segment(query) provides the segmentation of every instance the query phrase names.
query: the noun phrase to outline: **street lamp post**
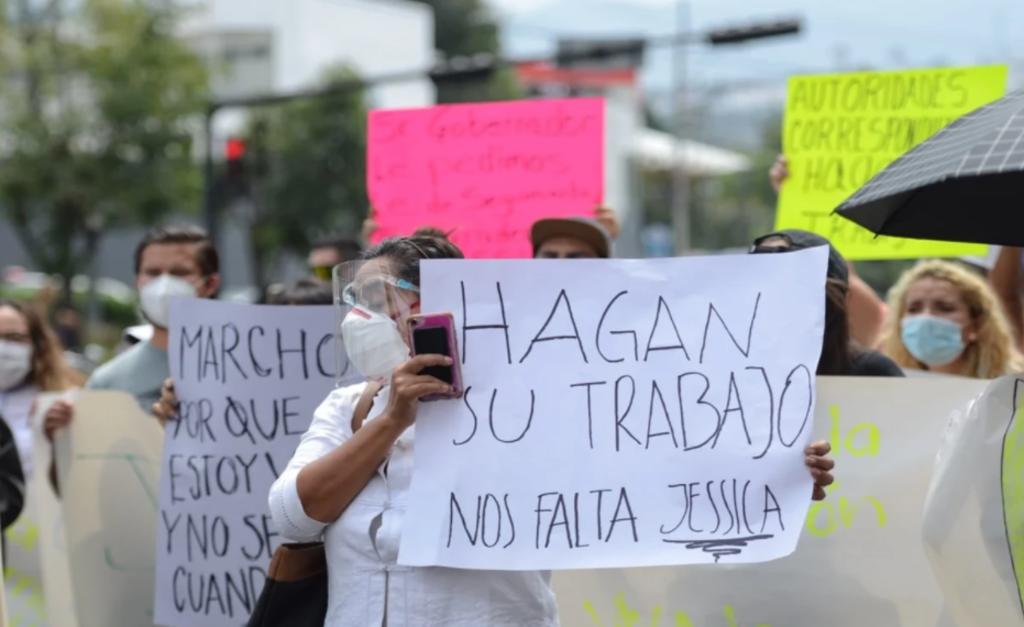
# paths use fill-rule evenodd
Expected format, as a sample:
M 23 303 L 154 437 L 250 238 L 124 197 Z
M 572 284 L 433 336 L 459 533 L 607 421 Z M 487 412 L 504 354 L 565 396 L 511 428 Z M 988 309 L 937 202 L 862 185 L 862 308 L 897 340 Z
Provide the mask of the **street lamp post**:
M 204 138 L 203 142 L 204 158 L 204 178 L 203 203 L 204 220 L 208 236 L 215 246 L 218 241 L 219 227 L 219 216 L 217 210 L 215 191 L 215 168 L 213 152 L 214 135 L 213 130 L 213 122 L 217 109 L 216 104 L 212 103 L 207 106 L 204 118 Z
M 691 230 L 690 183 L 685 154 L 684 141 L 688 135 L 687 80 L 687 45 L 678 45 L 673 49 L 672 64 L 672 129 L 675 136 L 675 141 L 672 153 L 671 187 L 672 215 L 676 253 L 689 251 L 692 243 Z M 679 0 L 676 5 L 675 26 L 677 38 L 682 39 L 684 33 L 689 24 L 689 1 Z

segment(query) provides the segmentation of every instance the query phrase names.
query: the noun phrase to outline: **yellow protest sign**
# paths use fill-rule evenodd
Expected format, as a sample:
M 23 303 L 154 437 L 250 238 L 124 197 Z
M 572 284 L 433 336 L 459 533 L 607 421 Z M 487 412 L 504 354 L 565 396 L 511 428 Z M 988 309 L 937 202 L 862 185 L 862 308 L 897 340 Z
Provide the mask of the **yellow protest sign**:
M 1007 66 L 968 67 L 802 76 L 790 77 L 782 134 L 783 151 L 789 161 L 790 176 L 780 191 L 776 228 L 799 228 L 827 236 L 848 259 L 891 259 L 985 254 L 986 247 L 982 245 L 881 237 L 832 212 L 838 205 L 888 164 L 960 116 L 1001 97 L 1006 92 Z

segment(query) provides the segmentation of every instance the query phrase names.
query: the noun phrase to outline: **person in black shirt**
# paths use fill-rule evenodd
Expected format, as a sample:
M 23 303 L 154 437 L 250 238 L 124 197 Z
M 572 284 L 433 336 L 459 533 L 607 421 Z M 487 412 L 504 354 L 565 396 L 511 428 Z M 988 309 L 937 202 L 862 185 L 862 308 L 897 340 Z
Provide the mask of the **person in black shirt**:
M 846 307 L 846 295 L 849 288 L 849 270 L 845 260 L 834 246 L 825 238 L 809 232 L 797 230 L 785 230 L 768 234 L 755 240 L 750 253 L 779 253 L 821 246 L 829 246 L 829 257 L 826 284 L 825 328 L 822 353 L 817 370 L 818 375 L 881 377 L 901 377 L 905 375 L 896 363 L 882 354 L 857 345 L 850 337 L 848 313 Z
M 15 522 L 21 513 L 24 504 L 25 490 L 25 482 L 21 462 L 12 432 L 4 419 L 0 416 L 0 525 L 5 530 Z
M 4 531 L 17 520 L 23 509 L 25 498 L 25 480 L 21 462 L 13 434 L 6 421 L 0 415 L 0 525 Z M 0 552 L 6 554 L 6 536 L 0 537 Z

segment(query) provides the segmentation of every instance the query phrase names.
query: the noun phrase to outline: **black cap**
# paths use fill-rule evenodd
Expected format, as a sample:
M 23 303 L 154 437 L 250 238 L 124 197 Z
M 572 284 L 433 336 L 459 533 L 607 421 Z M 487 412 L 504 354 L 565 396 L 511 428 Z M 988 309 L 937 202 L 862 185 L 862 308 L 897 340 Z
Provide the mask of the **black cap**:
M 849 273 L 847 262 L 829 240 L 819 235 L 807 231 L 792 229 L 788 229 L 767 234 L 756 239 L 750 251 L 752 253 L 783 252 L 806 249 L 821 246 L 828 246 L 829 252 L 827 271 L 827 277 L 841 282 L 845 285 L 849 285 Z M 786 242 L 787 246 L 780 248 L 761 248 L 761 243 L 773 238 L 777 238 Z

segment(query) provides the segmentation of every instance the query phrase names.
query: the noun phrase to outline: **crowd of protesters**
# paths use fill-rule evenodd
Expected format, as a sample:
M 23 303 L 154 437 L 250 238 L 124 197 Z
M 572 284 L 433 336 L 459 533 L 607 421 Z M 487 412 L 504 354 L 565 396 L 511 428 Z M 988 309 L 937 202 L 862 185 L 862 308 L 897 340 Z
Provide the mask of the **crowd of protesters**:
M 404 517 L 400 508 L 384 502 L 409 486 L 414 423 L 420 398 L 447 392 L 448 384 L 424 373 L 424 369 L 449 363 L 441 354 L 411 357 L 402 319 L 419 312 L 419 265 L 422 260 L 461 258 L 463 252 L 442 232 L 424 228 L 409 236 L 391 239 L 365 249 L 357 240 L 330 237 L 315 243 L 308 257 L 309 277 L 269 288 L 264 302 L 282 305 L 329 305 L 336 301 L 330 283 L 335 266 L 358 259 L 363 262 L 353 282 L 387 286 L 389 298 L 372 302 L 354 289 L 347 304 L 359 313 L 342 326 L 351 361 L 385 380 L 336 389 L 317 409 L 308 432 L 269 494 L 269 508 L 284 537 L 300 541 L 324 540 L 331 575 L 327 625 L 371 624 L 556 625 L 557 613 L 548 572 L 482 572 L 432 568 L 396 568 L 395 560 Z M 925 259 L 906 272 L 891 289 L 885 303 L 825 237 L 802 231 L 784 230 L 759 236 L 750 247 L 751 254 L 779 253 L 820 246 L 829 250 L 825 290 L 825 329 L 818 375 L 877 377 L 917 375 L 993 378 L 1022 369 L 1021 255 L 1018 249 L 1005 249 L 987 277 L 965 263 Z M 160 422 L 176 420 L 178 406 L 167 358 L 170 300 L 182 297 L 215 298 L 220 287 L 220 260 L 214 243 L 196 226 L 170 225 L 153 230 L 139 243 L 133 257 L 141 316 L 152 332 L 85 378 L 65 361 L 60 337 L 33 304 L 0 300 L 0 519 L 7 528 L 23 509 L 25 480 L 34 473 L 32 418 L 41 392 L 67 392 L 77 387 L 125 391 Z M 614 211 L 598 207 L 592 217 L 541 219 L 529 233 L 535 259 L 612 259 L 619 227 Z M 815 483 L 814 498 L 822 498 L 833 477 L 828 443 L 817 442 L 808 447 L 806 463 Z M 44 412 L 42 433 L 50 440 L 74 420 L 74 401 L 67 393 Z M 416 589 L 424 602 L 414 606 L 395 603 L 394 589 Z M 785 159 L 778 160 L 770 175 L 777 188 L 786 178 Z M 373 235 L 373 220 L 364 227 L 364 239 Z M 381 562 L 389 575 L 379 576 Z

